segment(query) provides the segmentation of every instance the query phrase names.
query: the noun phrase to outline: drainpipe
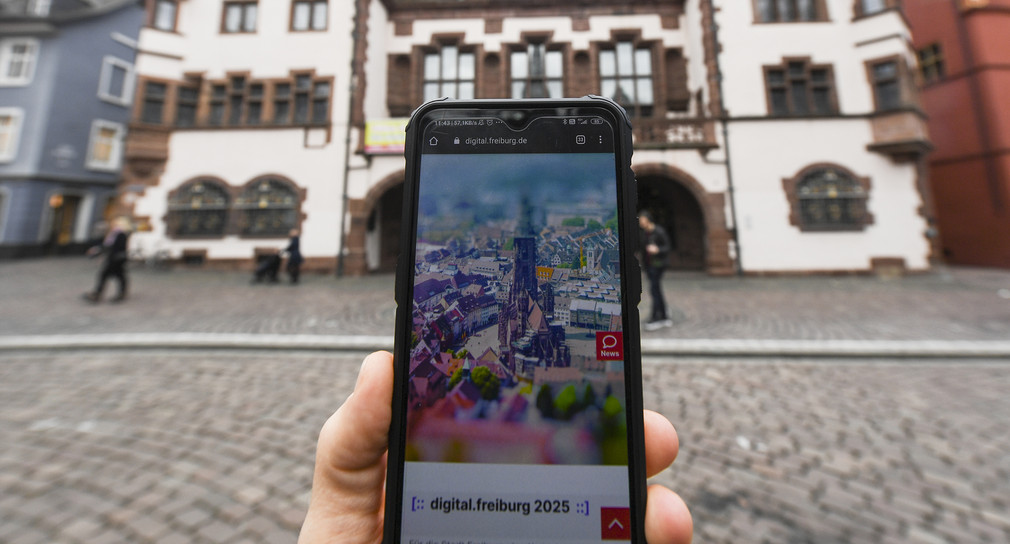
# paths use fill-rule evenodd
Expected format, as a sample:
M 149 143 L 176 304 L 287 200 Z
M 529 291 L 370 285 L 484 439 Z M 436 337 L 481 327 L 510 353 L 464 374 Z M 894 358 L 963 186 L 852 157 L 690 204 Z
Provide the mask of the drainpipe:
M 345 273 L 345 260 L 347 240 L 348 193 L 349 179 L 351 168 L 350 163 L 352 155 L 352 135 L 356 85 L 359 76 L 358 71 L 357 53 L 361 45 L 363 28 L 361 22 L 362 2 L 367 0 L 358 0 L 355 4 L 354 26 L 352 32 L 352 52 L 350 76 L 348 86 L 349 97 L 348 102 L 348 115 L 346 121 L 347 125 L 345 135 L 345 155 L 341 197 L 340 247 L 337 259 L 336 277 L 343 277 Z
M 735 202 L 735 191 L 730 156 L 730 144 L 728 128 L 729 119 L 725 107 L 723 89 L 723 76 L 720 60 L 720 42 L 718 38 L 718 25 L 716 21 L 716 12 L 714 0 L 703 0 L 708 7 L 710 15 L 709 30 L 716 74 L 718 97 L 718 107 L 720 122 L 724 143 L 725 163 L 728 187 L 727 188 L 731 215 L 733 227 L 732 236 L 736 257 L 734 261 L 736 275 L 741 276 L 745 273 L 742 264 L 742 249 L 739 240 L 739 226 Z

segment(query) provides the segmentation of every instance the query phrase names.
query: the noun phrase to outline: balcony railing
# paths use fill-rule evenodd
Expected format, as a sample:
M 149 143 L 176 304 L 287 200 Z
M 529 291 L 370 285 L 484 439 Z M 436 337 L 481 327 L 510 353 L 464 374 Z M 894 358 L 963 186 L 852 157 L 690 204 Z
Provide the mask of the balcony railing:
M 691 149 L 708 150 L 718 147 L 715 135 L 715 121 L 711 119 L 698 118 L 680 119 L 648 119 L 640 118 L 632 120 L 634 143 L 635 147 L 641 149 Z

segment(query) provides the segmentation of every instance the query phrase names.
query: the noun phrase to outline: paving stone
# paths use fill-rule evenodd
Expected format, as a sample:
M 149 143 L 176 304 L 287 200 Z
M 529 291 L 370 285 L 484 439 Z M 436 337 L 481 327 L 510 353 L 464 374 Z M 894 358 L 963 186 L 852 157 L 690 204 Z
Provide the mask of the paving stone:
M 678 490 L 693 510 L 698 542 L 802 542 L 944 542 L 960 534 L 964 542 L 1006 542 L 1009 536 L 1010 422 L 1000 415 L 1010 413 L 1010 378 L 1005 361 L 958 361 L 789 359 L 727 360 L 680 358 L 646 361 L 645 404 L 671 418 L 681 435 L 681 453 L 675 467 L 652 479 Z M 61 532 L 79 519 L 99 520 L 88 542 L 294 542 L 306 507 L 318 429 L 351 390 L 361 355 L 258 352 L 88 352 L 0 354 L 0 510 L 13 513 L 16 523 L 5 525 L 4 542 L 61 542 Z M 75 281 L 94 276 L 89 264 L 57 270 L 44 263 L 0 263 L 0 332 L 12 334 L 193 331 L 370 334 L 389 329 L 393 309 L 386 278 L 339 280 L 312 277 L 281 300 L 262 290 L 253 309 L 245 276 L 174 272 L 158 277 L 137 273 L 138 296 L 124 306 L 75 306 Z M 677 279 L 667 290 L 688 318 L 660 334 L 675 338 L 1005 339 L 1010 336 L 1010 305 L 989 300 L 996 284 L 1010 280 L 1010 274 L 955 270 L 950 281 L 936 275 L 883 283 L 870 279 Z M 822 312 L 840 300 L 852 301 L 850 316 Z M 336 326 L 306 325 L 306 314 L 330 318 Z

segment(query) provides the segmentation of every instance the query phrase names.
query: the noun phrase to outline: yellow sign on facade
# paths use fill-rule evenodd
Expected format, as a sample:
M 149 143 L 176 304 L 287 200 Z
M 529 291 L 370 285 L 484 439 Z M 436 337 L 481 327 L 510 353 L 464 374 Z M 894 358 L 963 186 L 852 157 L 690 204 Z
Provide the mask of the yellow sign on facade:
M 405 146 L 405 128 L 409 119 L 403 118 L 393 118 L 368 121 L 365 128 L 365 154 L 403 154 Z

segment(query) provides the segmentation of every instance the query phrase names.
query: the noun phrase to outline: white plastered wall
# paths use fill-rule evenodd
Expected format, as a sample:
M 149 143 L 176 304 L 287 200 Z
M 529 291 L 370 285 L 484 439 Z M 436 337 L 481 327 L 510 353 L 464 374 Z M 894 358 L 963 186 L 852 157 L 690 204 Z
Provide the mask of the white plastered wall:
M 306 257 L 335 257 L 339 251 L 346 130 L 348 115 L 352 20 L 347 5 L 330 4 L 327 32 L 289 32 L 290 3 L 260 2 L 256 34 L 220 34 L 221 0 L 206 2 L 188 2 L 181 5 L 178 24 L 179 34 L 142 29 L 137 69 L 141 76 L 179 80 L 187 73 L 202 73 L 206 79 L 223 79 L 230 72 L 248 72 L 252 79 L 287 77 L 292 70 L 314 70 L 317 76 L 334 78 L 330 117 L 332 125 L 328 143 L 324 131 L 313 129 L 308 135 L 303 128 L 249 130 L 177 130 L 171 134 L 168 160 L 158 186 L 149 188 L 135 203 L 135 215 L 151 217 L 152 232 L 137 232 L 133 244 L 148 251 L 167 249 L 176 258 L 185 249 L 206 249 L 209 259 L 252 259 L 254 247 L 283 247 L 287 240 L 244 238 L 232 235 L 212 240 L 177 240 L 166 237 L 164 219 L 167 213 L 168 194 L 186 182 L 201 176 L 217 177 L 238 188 L 260 175 L 275 174 L 291 180 L 307 193 L 301 209 L 303 215 L 301 249 Z
M 874 111 L 873 92 L 866 72 L 865 61 L 899 54 L 914 64 L 908 48 L 909 29 L 895 12 L 853 20 L 853 0 L 827 0 L 830 22 L 795 24 L 755 24 L 750 1 L 716 0 L 723 53 L 719 56 L 725 78 L 723 88 L 726 106 L 732 117 L 763 117 L 768 114 L 763 65 L 780 65 L 785 57 L 810 57 L 812 63 L 832 65 L 840 114 L 849 118 L 805 120 L 747 120 L 730 122 L 730 145 L 743 269 L 752 272 L 791 271 L 867 270 L 874 257 L 901 257 L 910 269 L 927 269 L 929 246 L 924 236 L 927 224 L 919 214 L 922 200 L 916 185 L 917 173 L 914 163 L 895 163 L 885 156 L 866 150 L 873 137 L 869 115 Z M 874 216 L 873 224 L 858 232 L 802 232 L 789 222 L 790 210 L 782 179 L 794 177 L 800 170 L 816 163 L 834 163 L 872 181 L 867 210 Z
M 873 257 L 901 257 L 910 269 L 928 268 L 928 245 L 924 236 L 927 226 L 918 211 L 922 203 L 916 187 L 916 169 L 908 164 L 896 164 L 886 157 L 866 151 L 865 146 L 871 137 L 869 123 L 863 120 L 809 121 L 736 123 L 731 126 L 730 137 L 733 160 L 733 170 L 743 269 L 749 271 L 867 270 Z M 843 166 L 858 176 L 871 178 L 868 208 L 875 221 L 860 232 L 803 232 L 789 222 L 790 208 L 783 185 L 783 178 L 792 178 L 803 169 L 817 163 L 831 163 Z

